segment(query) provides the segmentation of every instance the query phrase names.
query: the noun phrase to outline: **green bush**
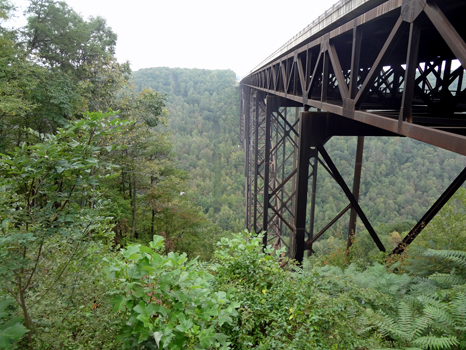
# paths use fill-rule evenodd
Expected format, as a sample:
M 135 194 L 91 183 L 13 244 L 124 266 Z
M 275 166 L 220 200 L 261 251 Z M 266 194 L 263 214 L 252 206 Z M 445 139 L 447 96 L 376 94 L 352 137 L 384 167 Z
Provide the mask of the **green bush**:
M 140 344 L 148 348 L 155 348 L 154 345 L 161 349 L 229 349 L 228 337 L 219 330 L 223 324 L 232 322 L 232 317 L 237 316 L 236 308 L 241 304 L 231 301 L 231 292 L 215 291 L 210 283 L 215 277 L 201 269 L 197 259 L 188 262 L 186 255 L 171 252 L 166 256 L 159 253 L 163 246 L 163 237 L 155 236 L 149 247 L 140 245 L 131 245 L 121 251 L 124 260 L 115 260 L 111 262 L 109 270 L 119 285 L 112 300 L 113 310 L 120 315 L 124 324 L 117 339 L 124 341 L 125 347 L 130 348 Z
M 233 289 L 232 294 L 233 300 L 240 301 L 239 316 L 230 323 L 223 326 L 225 333 L 229 335 L 235 349 L 368 349 L 380 344 L 375 334 L 368 332 L 367 320 L 370 316 L 363 307 L 346 295 L 331 295 L 316 288 L 315 283 L 317 276 L 313 274 L 305 274 L 291 262 L 283 258 L 281 251 L 274 251 L 269 247 L 263 251 L 262 236 L 245 232 L 235 235 L 233 239 L 223 239 L 219 244 L 219 248 L 215 254 L 217 265 L 213 267 L 216 277 L 215 281 L 217 289 Z

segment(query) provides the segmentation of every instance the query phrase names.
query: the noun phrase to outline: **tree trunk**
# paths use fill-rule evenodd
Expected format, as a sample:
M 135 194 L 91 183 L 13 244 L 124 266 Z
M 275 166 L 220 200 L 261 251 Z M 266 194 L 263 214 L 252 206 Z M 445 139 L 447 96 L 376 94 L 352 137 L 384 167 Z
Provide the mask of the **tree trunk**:
M 122 186 L 121 191 L 122 189 L 123 198 L 126 198 L 125 180 L 124 172 L 125 170 L 122 166 L 121 174 L 122 182 Z
M 134 172 L 132 172 L 132 198 L 131 197 L 132 203 L 132 224 L 131 235 L 132 239 L 134 239 L 136 230 L 136 184 L 136 177 Z
M 19 275 L 17 279 L 18 283 L 18 293 L 20 306 L 23 312 L 24 319 L 25 323 L 25 327 L 29 330 L 28 335 L 28 348 L 32 350 L 33 349 L 32 338 L 32 333 L 35 329 L 35 328 L 31 319 L 29 315 L 24 296 L 24 292 L 22 284 L 22 279 Z M 20 272 L 23 273 L 23 271 Z
M 155 214 L 154 205 L 152 202 L 152 212 L 151 223 L 151 227 L 150 231 L 152 236 L 154 235 L 154 230 Z M 151 188 L 155 187 L 154 186 L 155 178 L 154 176 L 151 176 Z

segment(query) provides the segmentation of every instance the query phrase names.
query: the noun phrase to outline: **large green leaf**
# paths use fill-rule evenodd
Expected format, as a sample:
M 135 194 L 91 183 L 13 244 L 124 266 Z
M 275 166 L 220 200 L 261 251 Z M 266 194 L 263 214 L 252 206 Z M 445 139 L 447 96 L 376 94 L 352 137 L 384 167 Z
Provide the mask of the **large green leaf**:
M 0 348 L 8 349 L 12 342 L 19 340 L 22 336 L 29 331 L 20 323 L 18 319 L 14 319 L 6 324 L 0 326 Z

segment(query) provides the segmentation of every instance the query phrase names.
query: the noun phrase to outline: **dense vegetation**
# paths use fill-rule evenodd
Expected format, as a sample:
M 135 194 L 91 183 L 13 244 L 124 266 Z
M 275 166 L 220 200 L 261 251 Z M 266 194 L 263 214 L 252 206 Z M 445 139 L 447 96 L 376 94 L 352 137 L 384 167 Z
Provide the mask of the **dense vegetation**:
M 225 230 L 239 231 L 244 226 L 243 211 L 244 202 L 243 151 L 238 135 L 239 95 L 234 73 L 230 71 L 213 71 L 190 69 L 148 68 L 133 73 L 136 89 L 151 88 L 167 95 L 167 109 L 170 115 L 169 122 L 178 166 L 189 172 L 190 178 L 187 192 L 203 209 L 210 219 L 216 222 Z M 365 143 L 360 194 L 360 204 L 373 225 L 385 224 L 392 225 L 402 222 L 414 224 L 447 187 L 466 165 L 465 157 L 407 138 L 385 138 L 367 137 Z M 322 167 L 318 174 L 318 190 L 316 220 L 316 229 L 320 229 L 347 205 L 344 193 Z M 334 137 L 326 144 L 326 148 L 351 189 L 357 138 L 353 137 Z
M 172 138 L 178 167 L 189 172 L 189 183 L 185 192 L 202 207 L 208 218 L 227 231 L 240 231 L 244 226 L 244 193 L 243 148 L 239 138 L 238 124 L 239 108 L 239 92 L 234 71 L 215 71 L 191 69 L 148 68 L 133 73 L 136 89 L 150 88 L 167 95 L 166 105 L 170 115 L 169 126 L 173 134 Z
M 83 19 L 64 3 L 47 0 L 31 0 L 27 12 L 28 24 L 20 30 L 9 30 L 0 23 L 0 298 L 0 349 L 383 349 L 466 349 L 466 286 L 465 223 L 466 190 L 461 189 L 402 257 L 381 256 L 361 229 L 348 256 L 340 225 L 316 245 L 317 254 L 306 260 L 303 269 L 286 259 L 283 252 L 261 247 L 261 236 L 249 233 L 229 234 L 243 228 L 242 150 L 237 141 L 238 98 L 234 72 L 159 68 L 134 72 L 136 88 L 132 88 L 130 67 L 114 60 L 115 35 L 102 18 Z M 402 139 L 368 140 L 363 185 L 363 206 L 378 226 L 386 245 L 396 244 L 412 221 L 443 189 L 464 165 L 462 157 Z M 337 139 L 331 141 L 327 147 L 347 179 L 351 176 L 356 140 Z M 326 176 L 318 177 L 327 199 L 319 198 L 319 224 L 341 207 L 339 192 Z M 12 15 L 13 7 L 7 0 L 0 0 L 0 21 Z

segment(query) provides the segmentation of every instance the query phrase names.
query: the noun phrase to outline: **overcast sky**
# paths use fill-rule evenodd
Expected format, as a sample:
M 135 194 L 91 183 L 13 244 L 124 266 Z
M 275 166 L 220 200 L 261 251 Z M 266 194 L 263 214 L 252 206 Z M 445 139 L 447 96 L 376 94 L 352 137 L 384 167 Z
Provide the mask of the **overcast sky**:
M 243 76 L 332 5 L 335 0 L 222 0 L 129 0 L 124 1 L 106 0 L 65 0 L 71 7 L 85 18 L 89 16 L 100 16 L 105 18 L 108 24 L 118 36 L 116 55 L 119 61 L 130 61 L 133 70 L 144 68 L 165 66 L 170 67 L 216 69 L 231 69 L 239 76 Z M 16 5 L 24 0 L 12 0 Z

